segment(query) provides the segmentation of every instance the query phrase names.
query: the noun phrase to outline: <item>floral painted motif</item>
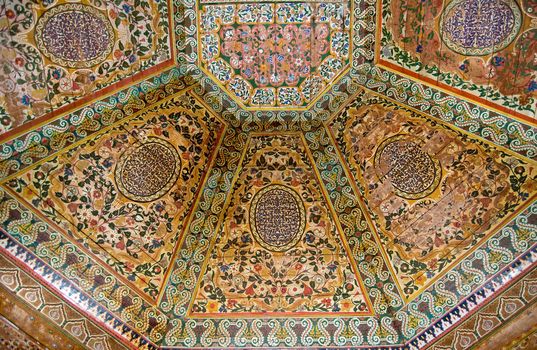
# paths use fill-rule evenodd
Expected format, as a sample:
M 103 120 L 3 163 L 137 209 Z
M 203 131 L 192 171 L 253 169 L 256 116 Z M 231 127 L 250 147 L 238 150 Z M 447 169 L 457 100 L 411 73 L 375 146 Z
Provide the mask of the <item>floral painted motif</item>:
M 329 46 L 327 39 L 328 33 L 328 24 L 320 24 L 313 29 L 308 25 L 301 26 L 272 24 L 267 27 L 263 25 L 248 26 L 244 25 L 234 28 L 230 26 L 223 27 L 220 33 L 221 47 L 221 55 L 229 61 L 233 69 L 238 70 L 244 78 L 254 81 L 256 85 L 261 87 L 268 86 L 278 87 L 284 84 L 288 86 L 295 86 L 301 78 L 309 76 L 320 64 L 320 60 L 328 52 Z
M 194 198 L 196 188 L 202 184 L 207 164 L 216 144 L 217 131 L 221 125 L 193 98 L 187 95 L 158 105 L 148 112 L 133 118 L 30 170 L 9 182 L 9 186 L 22 198 L 43 213 L 51 221 L 57 224 L 67 235 L 80 242 L 98 258 L 110 266 L 123 278 L 145 294 L 151 300 L 155 300 L 162 286 L 175 246 L 186 223 Z
M 407 111 L 375 103 L 359 106 L 362 102 L 356 102 L 346 107 L 341 114 L 332 120 L 332 128 L 368 206 L 369 210 L 404 294 L 408 298 L 415 296 L 468 251 L 481 242 L 514 214 L 533 201 L 537 190 L 537 168 L 519 159 L 430 120 Z M 417 157 L 413 161 L 409 156 Z
M 382 20 L 377 29 L 381 34 L 381 40 L 376 43 L 381 65 L 387 65 L 405 73 L 409 73 L 429 83 L 435 84 L 439 83 L 464 97 L 517 116 L 535 118 L 537 91 L 531 88 L 531 82 L 537 78 L 537 48 L 535 18 L 530 1 L 500 0 L 495 1 L 475 0 L 454 0 L 450 1 L 430 0 L 410 0 L 408 1 L 383 1 L 382 12 Z
M 214 245 L 207 258 L 205 270 L 199 280 L 198 292 L 191 307 L 191 316 L 222 316 L 256 314 L 287 314 L 300 313 L 304 315 L 319 316 L 324 312 L 349 314 L 366 314 L 370 310 L 358 278 L 334 219 L 326 203 L 306 153 L 305 147 L 299 135 L 283 136 L 254 136 L 249 143 L 241 172 L 231 194 L 232 199 L 225 212 L 222 229 L 216 234 Z
M 3 9 L 0 30 L 1 43 L 0 68 L 0 134 L 70 104 L 137 73 L 162 66 L 172 58 L 171 52 L 167 1 L 112 0 L 108 1 L 99 0 L 68 2 L 62 0 L 31 2 L 20 0 L 8 1 Z
M 252 3 L 236 5 L 200 5 L 200 22 L 201 64 L 222 84 L 226 85 L 233 96 L 246 106 L 277 106 L 304 107 L 311 103 L 325 87 L 339 77 L 349 63 L 350 37 L 349 5 L 340 3 L 322 4 L 302 2 L 273 4 L 263 3 Z M 246 82 L 240 85 L 234 84 L 238 77 Z M 256 92 L 247 91 L 250 85 Z

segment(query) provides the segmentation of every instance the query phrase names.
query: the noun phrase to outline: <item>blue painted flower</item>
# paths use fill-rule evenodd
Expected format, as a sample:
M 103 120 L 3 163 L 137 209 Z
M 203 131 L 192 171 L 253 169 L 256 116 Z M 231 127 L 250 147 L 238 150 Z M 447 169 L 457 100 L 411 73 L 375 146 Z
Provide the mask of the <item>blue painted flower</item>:
M 130 57 L 129 55 L 129 62 L 132 63 L 136 61 L 136 57 L 135 55 L 131 55 Z
M 313 243 L 313 242 L 315 239 L 314 235 L 310 234 L 312 233 L 307 233 L 305 237 L 306 242 L 309 243 Z
M 55 69 L 52 73 L 52 77 L 55 79 L 60 79 L 61 75 L 61 73 L 59 69 Z
M 334 313 L 335 312 L 339 312 L 340 310 L 339 306 L 336 304 L 335 304 L 333 308 Z
M 241 240 L 243 243 L 247 243 L 251 242 L 251 240 L 249 236 L 250 235 L 245 234 L 241 236 Z
M 502 57 L 498 56 L 494 56 L 492 60 L 492 65 L 496 67 L 501 66 L 505 64 L 505 59 Z
M 106 158 L 108 159 L 105 159 L 103 163 L 104 167 L 109 168 L 113 165 L 112 160 L 111 162 L 111 158 Z
M 220 266 L 220 270 L 223 272 L 225 272 L 229 270 L 230 269 L 229 265 L 225 264 L 224 264 Z
M 124 12 L 127 13 L 127 14 L 131 12 L 132 8 L 131 6 L 127 4 L 123 4 L 122 9 L 123 7 Z
M 64 174 L 65 177 L 71 176 L 73 175 L 73 171 L 71 167 L 65 167 Z
M 135 274 L 131 274 L 127 277 L 129 281 L 134 281 L 136 280 L 136 276 Z
M 28 95 L 24 95 L 21 100 L 22 104 L 28 106 L 30 105 L 30 97 Z
M 416 52 L 420 53 L 423 52 L 423 48 L 422 44 L 418 44 L 416 48 Z
M 529 82 L 528 91 L 530 92 L 537 91 L 537 81 L 533 80 Z

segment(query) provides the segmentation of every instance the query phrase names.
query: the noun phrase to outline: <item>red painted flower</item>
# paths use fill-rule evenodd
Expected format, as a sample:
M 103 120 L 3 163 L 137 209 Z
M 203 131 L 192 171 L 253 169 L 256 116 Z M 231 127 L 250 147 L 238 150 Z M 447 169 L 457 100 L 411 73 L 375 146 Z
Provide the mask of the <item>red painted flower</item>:
M 24 59 L 20 57 L 17 57 L 15 60 L 15 64 L 22 67 L 24 64 Z
M 304 285 L 303 295 L 306 296 L 312 295 L 313 291 L 313 289 L 307 285 Z
M 253 284 L 251 285 L 245 289 L 245 294 L 251 296 L 252 294 L 253 296 L 255 292 L 254 291 Z
M 6 16 L 8 19 L 12 19 L 15 18 L 15 12 L 13 10 L 9 9 L 6 12 Z
M 125 245 L 123 241 L 119 241 L 119 242 L 115 244 L 116 248 L 123 250 L 125 247 Z

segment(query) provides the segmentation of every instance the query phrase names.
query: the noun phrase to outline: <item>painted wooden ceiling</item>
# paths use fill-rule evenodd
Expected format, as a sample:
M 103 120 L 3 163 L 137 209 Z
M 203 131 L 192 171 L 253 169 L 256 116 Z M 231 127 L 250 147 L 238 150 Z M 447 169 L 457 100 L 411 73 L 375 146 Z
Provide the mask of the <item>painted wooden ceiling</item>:
M 382 0 L 274 1 L 188 0 L 40 1 L 11 0 L 0 4 L 0 146 L 0 289 L 4 334 L 31 334 L 26 346 L 104 349 L 282 348 L 463 349 L 484 346 L 484 338 L 504 344 L 531 339 L 537 326 L 534 312 L 508 337 L 496 337 L 534 304 L 537 296 L 537 161 L 536 113 L 537 109 L 537 5 L 532 0 Z

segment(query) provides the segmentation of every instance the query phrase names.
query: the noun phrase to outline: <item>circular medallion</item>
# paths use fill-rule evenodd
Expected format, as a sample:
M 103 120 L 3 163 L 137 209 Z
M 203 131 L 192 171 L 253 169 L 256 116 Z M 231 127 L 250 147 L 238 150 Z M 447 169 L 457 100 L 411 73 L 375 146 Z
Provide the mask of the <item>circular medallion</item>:
M 425 197 L 432 193 L 437 187 L 441 179 L 441 168 L 439 162 L 428 154 L 422 151 L 420 145 L 415 142 L 417 140 L 407 135 L 397 135 L 383 141 L 378 148 L 375 154 L 375 167 L 382 177 L 386 176 L 392 184 L 398 196 L 409 199 L 417 199 Z
M 35 31 L 35 39 L 37 46 L 42 53 L 53 62 L 64 67 L 75 68 L 88 68 L 103 62 L 112 51 L 115 40 L 115 36 L 113 28 L 107 17 L 94 7 L 82 4 L 61 4 L 46 11 L 38 20 Z
M 179 156 L 173 145 L 161 139 L 155 138 L 150 138 L 147 142 L 138 147 L 126 151 L 121 157 L 116 167 L 115 174 L 117 185 L 121 193 L 130 199 L 135 201 L 146 202 L 154 200 L 160 197 L 170 190 L 177 180 L 179 176 L 181 165 Z
M 522 24 L 522 14 L 515 0 L 499 0 L 495 1 L 485 0 L 453 0 L 444 9 L 440 21 L 440 32 L 445 43 L 450 49 L 460 54 L 470 56 L 480 56 L 500 51 L 509 45 L 517 36 Z
M 305 210 L 304 205 L 299 195 L 294 190 L 282 185 L 270 185 L 257 192 L 253 199 L 250 210 L 250 227 L 255 238 L 261 246 L 269 250 L 281 252 L 289 249 L 295 245 L 300 240 L 305 228 Z

